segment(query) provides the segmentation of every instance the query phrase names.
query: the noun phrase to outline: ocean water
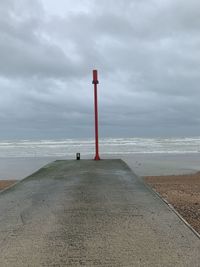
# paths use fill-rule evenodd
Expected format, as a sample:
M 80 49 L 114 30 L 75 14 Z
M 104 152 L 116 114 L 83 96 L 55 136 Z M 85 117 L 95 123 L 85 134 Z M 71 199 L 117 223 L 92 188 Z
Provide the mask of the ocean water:
M 100 139 L 100 150 L 101 154 L 108 155 L 114 155 L 121 154 L 125 155 L 138 154 L 159 154 L 164 153 L 171 154 L 175 154 L 200 153 L 200 137 L 188 138 L 108 138 Z M 0 158 L 34 157 L 66 157 L 68 158 L 73 157 L 78 152 L 85 156 L 89 156 L 94 154 L 94 140 L 90 139 L 65 139 L 63 140 L 43 140 L 35 141 L 31 140 L 9 141 L 0 141 Z
M 136 174 L 141 176 L 150 175 L 162 175 L 186 173 L 192 173 L 200 170 L 200 137 L 193 138 L 110 138 L 100 139 L 100 155 L 102 159 L 111 158 L 122 158 Z M 77 139 L 75 140 L 69 139 L 63 140 L 43 140 L 35 141 L 31 140 L 11 141 L 0 141 L 0 180 L 9 179 L 21 179 L 29 175 L 45 165 L 57 159 L 75 159 L 77 151 L 81 153 L 81 159 L 93 159 L 94 155 L 94 140 L 90 139 Z

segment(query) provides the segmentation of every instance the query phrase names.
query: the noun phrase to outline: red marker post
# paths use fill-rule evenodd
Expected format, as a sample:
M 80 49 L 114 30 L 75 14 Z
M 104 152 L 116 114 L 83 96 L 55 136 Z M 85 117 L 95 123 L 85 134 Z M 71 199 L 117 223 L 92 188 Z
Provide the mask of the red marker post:
M 92 82 L 94 85 L 94 103 L 95 119 L 95 146 L 96 152 L 94 160 L 100 160 L 99 154 L 99 150 L 98 135 L 98 109 L 97 92 L 97 84 L 99 83 L 98 78 L 98 74 L 97 70 L 93 70 L 93 82 Z

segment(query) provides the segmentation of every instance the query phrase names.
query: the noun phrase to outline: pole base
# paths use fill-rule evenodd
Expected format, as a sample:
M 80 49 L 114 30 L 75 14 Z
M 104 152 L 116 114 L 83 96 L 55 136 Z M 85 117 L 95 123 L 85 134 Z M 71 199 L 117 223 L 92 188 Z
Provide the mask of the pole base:
M 100 160 L 100 159 L 99 155 L 96 155 L 94 159 L 95 160 Z

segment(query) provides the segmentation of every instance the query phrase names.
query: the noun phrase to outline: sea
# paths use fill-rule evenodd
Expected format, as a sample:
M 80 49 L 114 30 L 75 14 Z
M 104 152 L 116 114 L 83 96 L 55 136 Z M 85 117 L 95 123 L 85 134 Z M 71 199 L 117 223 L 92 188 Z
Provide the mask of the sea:
M 181 138 L 106 138 L 100 139 L 99 145 L 100 147 L 100 152 L 105 155 L 109 155 L 122 154 L 126 155 L 133 154 L 147 154 L 164 153 L 175 154 L 196 153 L 200 153 L 200 137 L 183 137 Z M 10 141 L 6 140 L 0 141 L 0 158 L 13 157 L 65 157 L 65 156 L 69 158 L 74 156 L 77 152 L 84 156 L 94 155 L 94 139 L 67 139 L 57 140 L 52 139 L 50 140 L 26 140 Z
M 134 137 L 130 138 L 101 138 L 99 144 L 100 155 L 101 159 L 114 158 L 119 158 L 125 161 L 134 172 L 139 176 L 158 175 L 179 174 L 192 173 L 200 170 L 200 137 L 162 138 L 143 138 Z M 95 149 L 94 139 L 52 139 L 48 140 L 0 140 L 0 180 L 13 179 L 23 179 L 47 164 L 55 160 L 64 159 L 76 159 L 76 153 L 80 153 L 82 159 L 94 159 L 94 147 Z

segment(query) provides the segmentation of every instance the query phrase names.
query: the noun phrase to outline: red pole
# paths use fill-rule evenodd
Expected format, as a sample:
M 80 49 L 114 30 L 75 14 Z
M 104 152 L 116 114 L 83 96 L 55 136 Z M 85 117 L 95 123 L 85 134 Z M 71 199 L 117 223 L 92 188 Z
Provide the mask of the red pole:
M 95 146 L 96 152 L 94 160 L 100 160 L 99 153 L 98 135 L 98 109 L 97 92 L 97 84 L 99 83 L 98 80 L 98 75 L 97 70 L 93 70 L 93 76 L 94 92 L 94 102 L 95 118 Z

